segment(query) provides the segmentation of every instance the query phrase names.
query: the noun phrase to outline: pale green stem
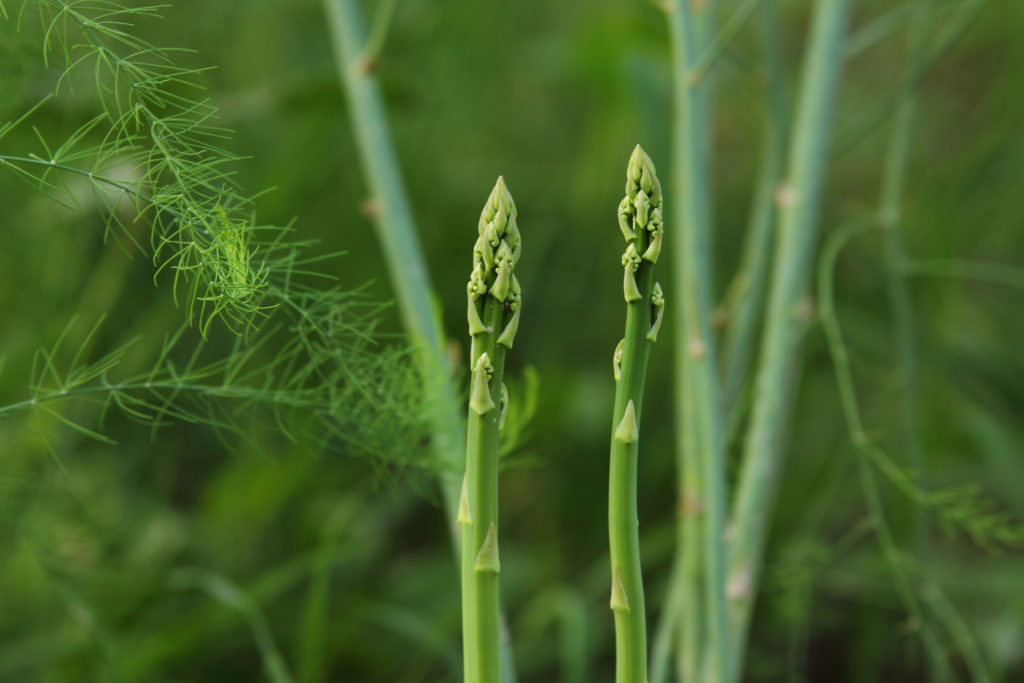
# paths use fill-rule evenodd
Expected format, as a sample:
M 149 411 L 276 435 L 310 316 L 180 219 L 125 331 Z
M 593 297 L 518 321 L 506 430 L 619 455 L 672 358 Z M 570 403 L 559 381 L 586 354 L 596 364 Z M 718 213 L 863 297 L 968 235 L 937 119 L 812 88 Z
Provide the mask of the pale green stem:
M 833 114 L 843 58 L 845 29 L 851 0 L 820 0 L 816 5 L 793 132 L 787 183 L 780 192 L 780 228 L 776 247 L 751 420 L 746 439 L 732 521 L 734 535 L 729 548 L 728 584 L 730 603 L 730 623 L 733 642 L 733 680 L 739 680 L 762 565 L 765 542 L 774 504 L 782 459 L 785 420 L 792 391 L 791 382 L 796 366 L 802 308 L 811 271 Z
M 674 152 L 673 215 L 680 234 L 672 247 L 679 298 L 675 308 L 677 325 L 677 397 L 682 390 L 685 416 L 679 427 L 695 434 L 695 438 L 684 436 L 683 474 L 696 475 L 697 487 L 685 483 L 683 510 L 701 509 L 700 546 L 692 539 L 684 539 L 684 563 L 692 569 L 695 560 L 685 554 L 701 551 L 703 579 L 697 593 L 702 595 L 704 625 L 694 623 L 693 615 L 683 619 L 682 642 L 692 649 L 697 632 L 707 639 L 700 647 L 701 658 L 686 652 L 687 668 L 696 667 L 713 681 L 726 681 L 729 675 L 728 627 L 724 585 L 725 569 L 724 526 L 727 503 L 720 395 L 716 373 L 714 338 L 711 331 L 712 290 L 710 235 L 710 110 L 711 84 L 706 80 L 689 77 L 709 39 L 710 13 L 706 7 L 702 16 L 688 1 L 679 0 L 669 18 L 673 49 L 674 81 Z M 682 608 L 691 612 L 695 605 L 693 573 L 685 573 L 690 603 Z M 693 669 L 686 674 L 694 681 L 697 674 Z M 697 501 L 693 501 L 692 489 L 697 491 Z
M 769 277 L 775 220 L 775 199 L 782 180 L 788 136 L 787 89 L 782 60 L 778 0 L 762 0 L 761 7 L 763 44 L 767 99 L 763 152 L 760 173 L 751 213 L 741 264 L 731 289 L 731 303 L 724 347 L 723 404 L 729 415 L 727 434 L 733 433 L 738 426 L 741 411 L 739 398 L 756 346 L 758 326 L 761 322 L 765 295 Z
M 688 79 L 692 81 L 705 79 L 719 58 L 756 10 L 763 0 L 740 0 L 739 4 L 717 34 L 713 40 L 706 40 L 702 41 L 706 46 L 701 53 L 690 67 Z M 695 15 L 702 13 L 706 16 L 710 16 L 710 11 L 706 7 L 692 7 Z
M 650 670 L 648 683 L 668 683 L 670 676 L 669 666 L 671 662 L 675 635 L 678 631 L 684 608 L 683 601 L 683 566 L 681 554 L 677 553 L 671 568 L 667 592 L 652 641 Z M 681 538 L 677 544 L 677 548 L 681 547 Z M 677 528 L 682 527 L 681 521 Z
M 443 333 L 436 318 L 431 284 L 386 121 L 385 113 L 378 87 L 364 55 L 366 40 L 363 20 L 356 0 L 324 0 L 338 68 L 348 97 L 349 109 L 362 164 L 372 194 L 376 226 L 405 328 L 414 342 L 420 345 L 424 381 L 439 407 L 435 412 L 432 447 L 447 470 L 440 476 L 447 520 L 455 520 L 460 489 L 458 473 L 463 467 L 460 443 L 465 432 L 459 413 L 459 401 L 450 374 L 443 347 Z M 507 642 L 502 640 L 503 680 L 507 683 L 515 682 L 513 660 Z M 449 524 L 457 554 L 459 541 L 453 525 Z

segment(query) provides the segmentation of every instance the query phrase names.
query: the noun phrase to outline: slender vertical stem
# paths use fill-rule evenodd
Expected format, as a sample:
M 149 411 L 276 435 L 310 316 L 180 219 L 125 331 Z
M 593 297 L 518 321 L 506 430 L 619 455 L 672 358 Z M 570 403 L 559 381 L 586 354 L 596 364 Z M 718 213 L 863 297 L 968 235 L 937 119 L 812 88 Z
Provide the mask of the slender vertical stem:
M 767 97 L 762 160 L 740 267 L 729 293 L 733 299 L 724 347 L 723 405 L 729 413 L 729 433 L 739 421 L 738 399 L 756 347 L 756 333 L 761 320 L 771 261 L 770 257 L 775 225 L 775 197 L 782 180 L 788 137 L 787 89 L 781 54 L 781 33 L 778 0 L 762 0 L 760 8 Z
M 785 419 L 792 392 L 792 378 L 796 364 L 800 325 L 799 318 L 810 274 L 827 159 L 827 150 L 842 62 L 845 31 L 851 0 L 818 0 L 805 61 L 804 72 L 795 121 L 787 182 L 781 192 L 780 221 L 751 421 L 747 435 L 733 515 L 735 534 L 729 549 L 729 572 L 730 622 L 734 646 L 734 678 L 740 673 L 763 558 L 764 546 L 775 498 L 781 461 Z
M 691 433 L 681 436 L 684 486 L 682 511 L 691 511 L 700 506 L 702 526 L 694 533 L 699 522 L 684 520 L 684 577 L 690 602 L 683 609 L 691 613 L 682 621 L 685 675 L 692 681 L 704 670 L 711 680 L 726 680 L 729 674 L 729 654 L 724 582 L 725 569 L 724 524 L 726 500 L 720 396 L 716 373 L 714 339 L 711 332 L 710 165 L 710 110 L 711 84 L 702 73 L 693 75 L 702 51 L 710 40 L 710 15 L 707 7 L 697 10 L 691 2 L 678 0 L 669 18 L 673 49 L 674 81 L 674 133 L 673 214 L 681 236 L 673 245 L 678 301 L 676 305 L 677 331 L 677 401 L 684 413 L 681 428 Z M 698 551 L 702 557 L 703 580 L 698 583 L 694 571 Z M 696 596 L 702 595 L 704 624 L 697 623 Z M 695 638 L 707 638 L 703 647 Z M 697 656 L 698 647 L 704 659 Z
M 651 319 L 649 294 L 653 281 L 652 267 L 638 274 L 637 285 L 641 292 L 648 292 L 646 299 L 628 304 L 622 356 L 621 374 L 618 382 L 613 412 L 613 432 L 610 451 L 609 506 L 609 534 L 613 584 L 611 604 L 614 614 L 616 638 L 616 683 L 646 683 L 646 613 L 641 571 L 637 506 L 637 473 L 638 443 L 636 439 L 627 443 L 615 437 L 614 433 L 622 422 L 631 418 L 638 425 L 641 418 L 643 389 L 650 344 L 646 339 Z
M 499 417 L 505 348 L 495 344 L 496 334 L 486 334 L 474 339 L 471 352 L 471 367 L 477 367 L 483 357 L 491 364 L 490 378 L 485 382 L 492 407 L 482 414 L 470 408 L 467 425 L 467 448 L 465 482 L 466 512 L 458 517 L 462 528 L 462 600 L 464 668 L 466 683 L 496 683 L 500 681 L 499 564 L 478 561 L 492 550 L 497 559 Z M 487 297 L 482 318 L 485 326 L 494 330 L 501 325 L 503 304 L 492 297 Z
M 683 596 L 684 581 L 682 555 L 679 551 L 682 540 L 677 530 L 677 551 L 670 572 L 667 591 L 652 641 L 650 666 L 648 683 L 668 683 L 670 676 L 670 663 L 672 659 L 673 649 L 684 611 Z M 680 522 L 678 528 L 683 527 Z
M 625 335 L 615 353 L 613 362 L 616 386 L 610 447 L 609 498 L 608 506 L 611 571 L 611 589 L 610 606 L 614 615 L 616 645 L 616 683 L 647 683 L 646 611 L 641 572 L 637 503 L 637 469 L 639 426 L 642 414 L 644 385 L 650 348 L 660 329 L 664 302 L 660 286 L 654 283 L 653 268 L 661 251 L 662 231 L 661 189 L 651 160 L 638 145 L 631 156 L 627 172 L 626 195 L 619 207 L 619 224 L 628 246 L 622 260 L 624 268 L 623 293 L 627 305 Z
M 469 332 L 472 338 L 471 353 L 472 376 L 467 427 L 466 467 L 457 520 L 462 529 L 462 555 L 461 570 L 465 683 L 501 683 L 501 671 L 499 593 L 498 498 L 499 440 L 504 399 L 503 370 L 506 350 L 512 346 L 518 324 L 521 300 L 519 284 L 512 272 L 520 254 L 520 239 L 514 202 L 500 177 L 483 211 L 478 226 L 479 234 L 473 252 L 473 270 L 467 287 Z

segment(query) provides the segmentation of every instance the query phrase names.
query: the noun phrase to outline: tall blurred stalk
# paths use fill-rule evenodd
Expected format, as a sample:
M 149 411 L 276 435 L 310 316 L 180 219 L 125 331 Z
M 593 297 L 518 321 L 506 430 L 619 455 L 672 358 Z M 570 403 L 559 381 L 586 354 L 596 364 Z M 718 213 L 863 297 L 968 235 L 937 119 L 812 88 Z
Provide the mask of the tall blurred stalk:
M 672 248 L 677 296 L 675 306 L 676 334 L 674 376 L 678 510 L 676 551 L 666 600 L 655 635 L 652 655 L 651 680 L 658 683 L 668 680 L 670 655 L 675 651 L 678 674 L 685 680 L 695 680 L 702 666 L 721 673 L 726 663 L 724 590 L 722 582 L 724 557 L 723 535 L 726 494 L 717 380 L 714 373 L 714 350 L 711 332 L 710 213 L 711 85 L 707 75 L 712 61 L 712 4 L 681 1 L 666 3 L 672 48 L 674 114 L 673 119 L 673 222 L 680 230 Z M 712 649 L 703 660 L 705 638 Z
M 729 668 L 724 580 L 725 574 L 724 523 L 727 495 L 725 484 L 720 394 L 716 373 L 714 338 L 711 332 L 712 288 L 710 234 L 711 211 L 710 190 L 711 105 L 712 87 L 700 60 L 711 42 L 712 4 L 677 0 L 669 10 L 674 90 L 673 137 L 673 215 L 680 237 L 672 242 L 677 299 L 674 307 L 676 324 L 675 379 L 678 469 L 681 475 L 679 540 L 680 566 L 676 578 L 680 583 L 679 666 L 684 680 L 695 680 L 702 670 L 713 680 L 727 680 Z
M 433 448 L 439 461 L 445 466 L 440 476 L 449 530 L 458 556 L 460 541 L 455 529 L 461 480 L 457 473 L 463 469 L 462 450 L 465 428 L 460 416 L 461 408 L 443 350 L 443 333 L 436 317 L 429 276 L 385 116 L 385 112 L 371 63 L 364 52 L 367 40 L 362 16 L 356 0 L 324 0 L 338 68 L 345 88 L 356 141 L 364 171 L 373 197 L 376 226 L 406 331 L 420 350 L 421 373 L 429 394 L 439 407 L 434 412 Z M 502 680 L 509 683 L 515 680 L 512 658 L 507 643 L 502 640 Z
M 742 389 L 757 345 L 757 331 L 761 321 L 771 262 L 770 256 L 776 216 L 775 198 L 783 177 L 788 139 L 788 119 L 787 84 L 782 61 L 781 32 L 778 0 L 761 0 L 761 25 L 766 101 L 762 159 L 740 266 L 730 290 L 730 311 L 723 352 L 723 402 L 729 418 L 727 434 L 731 434 L 739 421 Z
M 843 60 L 845 31 L 851 0 L 818 0 L 812 26 L 794 124 L 787 182 L 780 191 L 779 226 L 751 419 L 746 438 L 732 521 L 735 532 L 729 550 L 730 629 L 733 637 L 733 673 L 740 673 L 752 611 L 757 593 L 769 520 L 774 506 L 782 459 L 785 421 L 793 393 L 793 382 L 806 292 L 812 264 L 834 107 Z

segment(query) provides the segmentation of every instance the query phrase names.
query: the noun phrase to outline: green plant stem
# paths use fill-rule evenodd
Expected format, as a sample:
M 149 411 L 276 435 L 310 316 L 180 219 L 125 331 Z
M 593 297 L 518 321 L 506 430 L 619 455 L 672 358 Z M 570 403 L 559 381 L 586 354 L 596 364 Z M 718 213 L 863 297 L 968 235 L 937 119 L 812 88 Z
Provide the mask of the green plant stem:
M 637 476 L 638 442 L 624 443 L 613 435 L 624 418 L 628 404 L 632 401 L 637 423 L 641 420 L 643 392 L 650 345 L 646 338 L 651 325 L 650 294 L 653 283 L 653 267 L 642 264 L 637 274 L 637 286 L 644 298 L 628 304 L 620 376 L 615 395 L 610 456 L 609 505 L 609 534 L 613 581 L 619 579 L 629 606 L 625 609 L 613 609 L 616 635 L 616 683 L 646 683 L 646 614 L 641 572 L 637 507 Z
M 654 283 L 653 269 L 662 248 L 662 195 L 652 162 L 638 145 L 631 156 L 627 172 L 626 195 L 619 207 L 619 224 L 628 245 L 623 258 L 624 274 L 623 291 L 626 304 L 625 333 L 613 359 L 616 384 L 610 445 L 609 497 L 608 510 L 611 571 L 611 607 L 614 619 L 616 648 L 616 683 L 647 683 L 646 612 L 641 570 L 637 501 L 638 443 L 643 404 L 643 393 L 650 348 L 660 329 L 664 304 L 660 286 Z
M 494 408 L 482 415 L 470 410 L 467 425 L 467 445 L 465 489 L 470 520 L 462 519 L 462 596 L 464 667 L 466 683 L 497 683 L 501 681 L 500 666 L 499 572 L 489 570 L 477 571 L 477 559 L 488 540 L 489 530 L 498 530 L 499 410 L 505 351 L 503 346 L 495 344 L 496 333 L 474 338 L 471 354 L 473 368 L 485 353 L 491 361 L 493 372 L 489 385 Z M 487 327 L 500 331 L 503 303 L 488 296 L 482 319 Z
M 728 433 L 732 433 L 739 424 L 739 398 L 756 346 L 756 332 L 761 321 L 771 262 L 770 256 L 775 224 L 775 197 L 782 181 L 788 137 L 787 86 L 782 62 L 780 16 L 777 0 L 761 0 L 762 33 L 767 99 L 762 160 L 740 268 L 731 288 L 731 308 L 724 346 L 723 403 L 730 416 Z
M 684 568 L 681 555 L 677 552 L 670 571 L 667 593 L 663 603 L 662 610 L 652 641 L 650 670 L 648 683 L 668 683 L 670 676 L 669 666 L 672 659 L 674 639 L 679 629 L 684 607 L 682 603 L 684 578 L 682 574 Z M 677 541 L 677 548 L 682 547 Z M 681 528 L 681 521 L 677 526 Z
M 721 29 L 712 40 L 703 40 L 704 47 L 702 52 L 691 65 L 689 70 L 688 79 L 692 81 L 697 81 L 706 78 L 718 60 L 758 7 L 765 0 L 740 0 L 732 14 L 724 23 Z M 711 13 L 706 6 L 698 7 L 695 3 L 691 3 L 692 12 L 698 15 L 702 13 L 708 17 Z
M 729 671 L 728 628 L 724 584 L 725 557 L 724 536 L 726 497 L 720 392 L 716 374 L 714 339 L 711 330 L 712 277 L 710 270 L 710 192 L 711 84 L 704 79 L 691 77 L 705 46 L 710 42 L 710 8 L 695 9 L 691 2 L 679 1 L 669 19 L 673 50 L 674 96 L 674 216 L 681 238 L 672 242 L 677 292 L 676 389 L 685 413 L 679 427 L 693 434 L 682 438 L 683 503 L 681 509 L 699 521 L 682 521 L 686 593 L 683 609 L 691 613 L 681 621 L 684 650 L 699 649 L 703 656 L 684 651 L 686 675 L 692 680 L 700 670 L 713 680 L 727 680 Z M 700 553 L 703 581 L 696 581 L 694 554 Z M 693 609 L 699 595 L 704 607 L 699 612 Z M 699 507 L 701 514 L 698 520 L 692 513 Z M 706 623 L 694 623 L 700 614 Z M 695 640 L 702 635 L 707 643 Z
M 443 348 L 444 335 L 436 318 L 427 269 L 387 125 L 380 93 L 364 53 L 366 40 L 363 20 L 356 0 L 324 0 L 338 68 L 347 94 L 354 132 L 365 174 L 373 196 L 377 230 L 406 331 L 421 350 L 422 373 L 428 392 L 437 402 L 432 448 L 446 468 L 440 476 L 447 520 L 456 518 L 460 486 L 458 474 L 463 465 L 458 444 L 462 441 L 465 427 L 459 416 L 459 403 Z M 513 659 L 507 641 L 502 640 L 502 666 L 504 683 L 515 683 Z M 460 539 L 453 525 L 449 525 L 457 554 Z
M 502 679 L 499 594 L 498 503 L 499 439 L 506 392 L 502 383 L 506 350 L 512 346 L 519 319 L 521 300 L 519 284 L 513 273 L 521 248 L 515 205 L 503 179 L 499 178 L 481 215 L 478 229 L 479 235 L 473 250 L 473 268 L 467 288 L 468 303 L 467 318 L 471 338 L 471 361 L 472 375 L 468 415 L 466 465 L 457 519 L 462 529 L 462 551 L 461 574 L 465 683 L 500 683 Z
M 768 525 L 774 505 L 783 450 L 784 426 L 792 392 L 792 380 L 797 364 L 801 303 L 804 299 L 811 267 L 826 166 L 829 136 L 843 58 L 843 45 L 850 0 L 819 0 L 816 7 L 795 121 L 787 184 L 782 191 L 779 234 L 776 249 L 751 420 L 746 439 L 732 520 L 735 534 L 730 545 L 728 575 L 731 632 L 733 639 L 733 681 L 740 672 L 761 570 Z

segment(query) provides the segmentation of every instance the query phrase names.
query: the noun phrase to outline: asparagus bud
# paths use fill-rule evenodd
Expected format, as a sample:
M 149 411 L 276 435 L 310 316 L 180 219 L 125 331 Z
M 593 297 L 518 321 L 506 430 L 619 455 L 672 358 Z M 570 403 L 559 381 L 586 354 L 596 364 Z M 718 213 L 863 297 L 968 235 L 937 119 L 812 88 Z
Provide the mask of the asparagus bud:
M 661 187 L 656 175 L 653 163 L 638 144 L 630 159 L 627 171 L 626 194 L 618 208 L 618 218 L 619 226 L 627 244 L 622 260 L 624 268 L 624 297 L 628 304 L 642 299 L 635 276 L 643 259 L 654 264 L 660 255 L 663 231 Z

